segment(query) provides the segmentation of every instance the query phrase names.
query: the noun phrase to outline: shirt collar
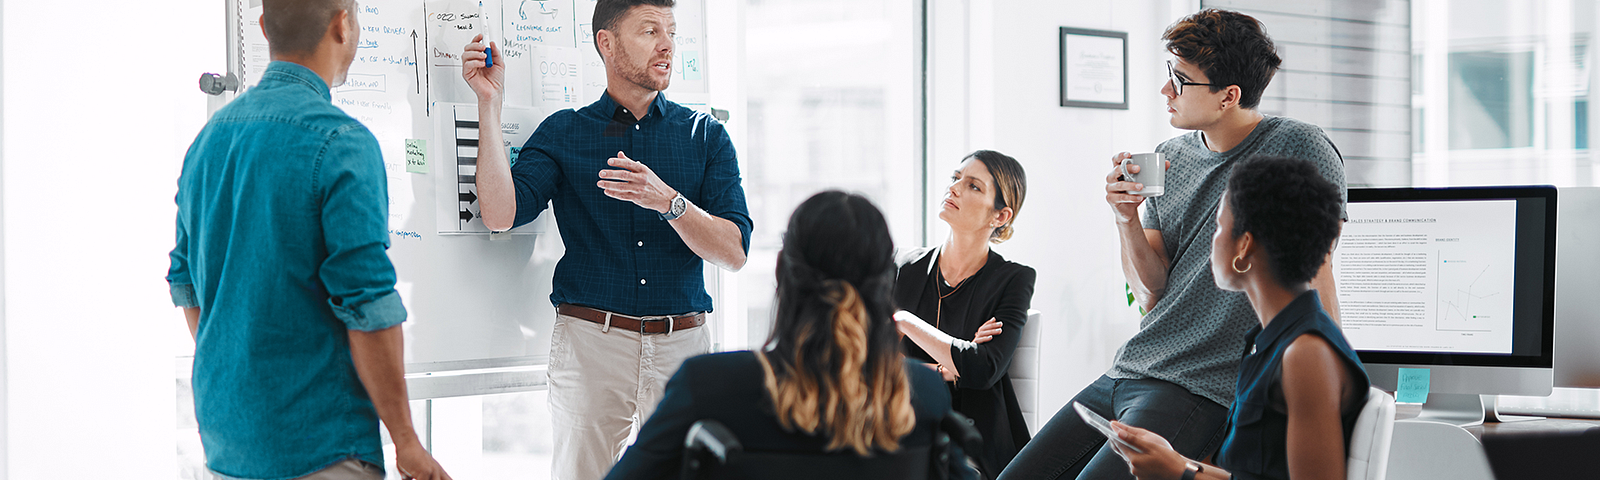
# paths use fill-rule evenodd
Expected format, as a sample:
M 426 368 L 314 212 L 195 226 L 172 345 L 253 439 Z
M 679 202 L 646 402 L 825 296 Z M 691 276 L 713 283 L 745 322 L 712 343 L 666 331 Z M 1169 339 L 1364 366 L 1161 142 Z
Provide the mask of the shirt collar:
M 1323 312 L 1317 291 L 1313 289 L 1302 293 L 1274 317 L 1272 321 L 1260 330 L 1253 343 L 1259 347 L 1276 343 L 1282 335 L 1295 329 L 1298 324 L 1318 313 Z
M 603 93 L 598 105 L 601 111 L 613 118 L 617 118 L 624 108 L 609 95 L 609 90 Z M 652 115 L 659 117 L 665 114 L 665 103 L 666 101 L 664 92 L 657 92 L 656 96 L 649 107 L 650 111 L 646 118 Z
M 303 83 L 311 88 L 326 100 L 331 101 L 331 93 L 325 80 L 308 67 L 288 61 L 272 61 L 262 75 L 262 80 L 276 80 L 297 83 Z

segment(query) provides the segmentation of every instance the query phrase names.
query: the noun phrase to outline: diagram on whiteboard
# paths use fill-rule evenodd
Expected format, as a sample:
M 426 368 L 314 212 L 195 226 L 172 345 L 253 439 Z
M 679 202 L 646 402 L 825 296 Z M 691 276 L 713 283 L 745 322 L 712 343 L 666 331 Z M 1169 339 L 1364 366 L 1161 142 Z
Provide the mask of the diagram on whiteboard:
M 488 233 L 481 220 L 476 185 L 478 138 L 477 97 L 462 78 L 463 48 L 480 33 L 498 46 L 494 59 L 504 65 L 506 78 L 501 128 L 507 153 L 512 160 L 546 115 L 564 109 L 578 109 L 597 100 L 606 90 L 605 66 L 595 48 L 591 22 L 596 0 L 363 0 L 357 7 L 360 34 L 356 57 L 343 84 L 332 88 L 332 102 L 367 127 L 380 143 L 387 176 L 391 230 L 407 239 L 418 238 L 416 231 L 432 224 L 437 234 Z M 708 94 L 704 4 L 698 0 L 680 0 L 673 10 L 676 21 L 674 76 L 667 94 L 673 101 L 693 108 L 706 107 Z M 229 46 L 237 51 L 242 93 L 257 83 L 270 62 L 270 52 L 259 21 L 264 11 L 259 0 L 242 3 L 237 22 L 239 35 Z M 527 226 L 529 232 L 543 227 Z
M 435 175 L 438 192 L 437 228 L 440 233 L 489 233 L 482 219 L 476 183 L 477 163 L 480 149 L 496 147 L 479 144 L 480 124 L 476 105 L 451 104 L 437 117 L 438 138 L 447 138 L 450 146 L 449 165 L 441 175 Z M 497 147 L 506 153 L 509 162 L 514 162 L 520 150 L 544 116 L 537 109 L 508 107 L 502 110 L 501 130 L 505 142 Z M 513 233 L 521 233 L 528 229 L 518 228 Z

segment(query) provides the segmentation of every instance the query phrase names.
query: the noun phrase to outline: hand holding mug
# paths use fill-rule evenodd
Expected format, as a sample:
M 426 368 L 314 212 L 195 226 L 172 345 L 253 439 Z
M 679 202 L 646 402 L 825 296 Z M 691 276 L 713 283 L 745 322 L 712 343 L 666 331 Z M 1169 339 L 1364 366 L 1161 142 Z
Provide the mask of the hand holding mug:
M 1163 178 L 1152 178 L 1146 171 L 1159 171 L 1164 178 L 1165 169 L 1170 167 L 1170 163 L 1160 158 L 1160 154 L 1134 154 L 1123 152 L 1112 156 L 1113 169 L 1106 176 L 1106 201 L 1113 207 L 1119 223 L 1127 223 L 1137 216 L 1137 208 L 1149 196 L 1160 195 L 1159 191 Z M 1143 162 L 1134 159 L 1139 156 L 1157 156 L 1153 161 L 1146 157 Z M 1151 180 L 1158 186 L 1155 194 L 1150 193 Z M 1163 168 L 1146 168 L 1157 163 Z

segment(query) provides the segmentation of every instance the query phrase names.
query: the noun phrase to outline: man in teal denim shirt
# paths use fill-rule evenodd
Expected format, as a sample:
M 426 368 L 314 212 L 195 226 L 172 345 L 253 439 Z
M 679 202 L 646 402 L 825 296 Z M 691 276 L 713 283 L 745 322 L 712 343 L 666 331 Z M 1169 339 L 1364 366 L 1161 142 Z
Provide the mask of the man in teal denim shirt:
M 366 128 L 331 104 L 330 86 L 342 84 L 360 41 L 353 0 L 265 0 L 262 22 L 273 60 L 257 84 L 214 115 L 188 150 L 179 182 L 176 248 L 172 251 L 168 278 L 174 303 L 183 308 L 197 342 L 193 376 L 195 408 L 209 469 L 225 478 L 256 479 L 317 478 L 383 478 L 383 451 L 377 424 L 381 417 L 395 442 L 399 469 L 408 478 L 449 478 L 419 442 L 411 423 L 404 379 L 401 323 L 407 314 L 395 289 L 396 276 L 388 256 L 386 177 L 377 141 Z

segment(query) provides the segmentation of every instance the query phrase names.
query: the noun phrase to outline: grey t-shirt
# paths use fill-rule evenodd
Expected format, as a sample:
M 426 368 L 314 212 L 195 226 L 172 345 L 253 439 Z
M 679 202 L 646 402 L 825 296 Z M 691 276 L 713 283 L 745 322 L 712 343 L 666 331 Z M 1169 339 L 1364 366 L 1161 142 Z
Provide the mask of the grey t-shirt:
M 1244 293 L 1218 289 L 1211 274 L 1210 256 L 1216 213 L 1234 163 L 1239 159 L 1260 155 L 1278 156 L 1312 161 L 1325 178 L 1341 189 L 1341 200 L 1347 199 L 1343 159 L 1331 141 L 1319 127 L 1286 117 L 1266 116 L 1242 143 L 1225 153 L 1211 152 L 1205 145 L 1202 133 L 1197 131 L 1168 140 L 1156 148 L 1172 164 L 1165 177 L 1164 195 L 1147 199 L 1142 220 L 1143 228 L 1160 230 L 1166 254 L 1170 260 L 1166 292 L 1141 322 L 1139 331 L 1119 349 L 1113 366 L 1106 374 L 1112 378 L 1157 379 L 1171 382 L 1227 407 L 1231 404 L 1247 331 L 1259 323 Z

